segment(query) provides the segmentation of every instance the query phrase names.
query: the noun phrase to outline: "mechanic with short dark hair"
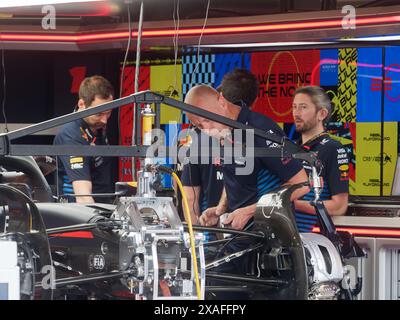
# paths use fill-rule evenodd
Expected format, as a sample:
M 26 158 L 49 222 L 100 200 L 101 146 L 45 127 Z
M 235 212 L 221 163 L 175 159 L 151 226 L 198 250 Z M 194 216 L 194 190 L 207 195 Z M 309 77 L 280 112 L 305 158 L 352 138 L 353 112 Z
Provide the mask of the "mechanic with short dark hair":
M 185 192 L 187 196 L 191 213 L 192 222 L 196 224 L 202 212 L 209 208 L 217 206 L 222 195 L 223 189 L 223 173 L 220 159 L 214 159 L 211 164 L 184 164 L 183 171 L 181 177 Z M 224 75 L 221 84 L 217 89 L 226 100 L 238 106 L 251 108 L 256 99 L 259 85 L 256 77 L 249 71 L 245 69 L 236 69 Z
M 349 162 L 346 150 L 339 141 L 332 139 L 324 129 L 329 120 L 331 112 L 331 102 L 328 96 L 323 89 L 317 86 L 306 86 L 296 90 L 293 102 L 293 116 L 297 132 L 301 133 L 301 138 L 299 142 L 306 150 L 316 152 L 318 157 L 321 161 L 323 166 L 321 173 L 323 180 L 323 189 L 320 197 L 330 215 L 344 215 L 347 210 L 348 203 L 349 177 L 348 172 L 349 166 Z M 317 222 L 317 218 L 314 207 L 308 202 L 314 198 L 314 192 L 312 190 L 300 200 L 295 200 L 297 226 L 300 232 L 311 232 Z M 311 173 L 311 168 L 307 162 L 302 163 L 308 175 Z
M 111 158 L 99 156 L 93 157 L 72 155 L 74 156 L 62 156 L 58 157 L 58 194 L 67 194 L 82 195 L 75 197 L 67 197 L 68 201 L 82 203 L 105 202 L 110 202 L 111 198 L 100 197 L 98 198 L 91 196 L 91 194 L 102 193 L 110 193 L 114 192 L 114 185 L 111 176 Z M 106 126 L 112 111 L 109 110 L 104 112 L 97 114 L 65 124 L 56 136 L 53 143 L 56 145 L 85 145 L 89 146 L 100 145 L 108 145 L 106 133 Z M 112 86 L 108 80 L 101 76 L 96 75 L 91 77 L 85 78 L 80 85 L 79 92 L 78 110 L 81 110 L 97 106 L 113 100 L 114 90 Z
M 222 94 L 225 99 L 234 104 L 243 107 L 247 107 L 251 110 L 257 98 L 259 87 L 259 83 L 255 75 L 248 70 L 236 68 L 231 72 L 225 74 L 222 80 L 220 85 L 217 90 Z

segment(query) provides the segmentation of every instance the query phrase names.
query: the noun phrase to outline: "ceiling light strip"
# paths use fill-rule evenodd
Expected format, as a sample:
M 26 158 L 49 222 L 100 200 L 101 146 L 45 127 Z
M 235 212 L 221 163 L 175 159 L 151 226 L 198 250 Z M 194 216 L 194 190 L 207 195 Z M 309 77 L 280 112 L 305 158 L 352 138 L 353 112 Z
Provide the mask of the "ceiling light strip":
M 214 27 L 209 27 L 204 30 L 204 34 L 228 34 L 243 33 L 277 31 L 283 31 L 309 29 L 317 29 L 342 26 L 342 19 L 337 20 L 289 23 L 267 24 L 262 24 L 242 26 Z M 128 32 L 116 32 L 94 33 L 72 35 L 60 34 L 33 34 L 11 33 L 0 33 L 0 40 L 5 41 L 31 41 L 80 42 L 121 39 L 128 38 Z M 357 26 L 368 25 L 397 23 L 400 22 L 400 15 L 394 16 L 379 17 L 365 18 L 359 18 L 355 21 Z M 173 36 L 177 32 L 173 29 L 169 29 L 159 30 L 143 30 L 142 37 L 162 37 Z M 203 28 L 187 28 L 178 30 L 180 36 L 189 36 L 201 34 Z M 133 37 L 137 37 L 137 31 L 132 33 Z

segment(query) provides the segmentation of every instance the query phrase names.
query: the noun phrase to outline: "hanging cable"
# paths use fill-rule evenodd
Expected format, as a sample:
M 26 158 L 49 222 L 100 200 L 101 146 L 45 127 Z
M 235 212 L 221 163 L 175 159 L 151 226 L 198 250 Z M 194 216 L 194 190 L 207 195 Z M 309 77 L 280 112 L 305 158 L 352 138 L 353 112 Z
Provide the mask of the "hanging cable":
M 195 69 L 193 70 L 191 82 L 191 87 L 193 84 L 195 75 L 196 75 L 200 63 L 199 59 L 200 55 L 200 48 L 201 42 L 206 25 L 207 24 L 208 16 L 210 5 L 211 0 L 208 0 L 206 11 L 205 19 L 203 25 L 201 33 L 199 37 L 199 39 L 197 49 L 197 61 Z
M 129 3 L 127 3 L 128 21 L 128 28 L 129 32 L 128 39 L 127 47 L 125 53 L 124 59 L 121 72 L 120 81 L 120 93 L 119 97 L 121 98 L 122 96 L 123 84 L 124 76 L 124 72 L 126 64 L 129 51 L 131 45 L 132 35 L 132 29 L 131 18 L 130 7 Z
M 135 78 L 135 86 L 134 91 L 136 94 L 139 90 L 139 74 L 140 64 L 141 44 L 142 33 L 143 21 L 143 9 L 144 11 L 143 5 L 143 1 L 141 1 L 140 12 L 139 16 L 138 33 L 137 44 L 136 59 Z
M 137 93 L 139 90 L 139 78 L 140 64 L 141 42 L 142 35 L 143 19 L 143 12 L 144 8 L 143 1 L 141 1 L 139 17 L 138 31 L 137 44 L 136 56 L 135 73 L 134 89 L 134 93 Z M 137 109 L 140 106 L 136 103 L 133 111 L 133 115 L 132 138 L 132 146 L 133 144 L 134 146 L 136 137 L 135 134 L 136 127 L 139 123 L 139 119 L 137 119 L 136 115 Z M 136 159 L 132 158 L 132 179 L 135 180 L 136 169 L 135 164 L 135 160 Z
M 174 89 L 176 90 L 178 86 L 177 79 L 177 64 L 179 47 L 178 45 L 179 41 L 179 37 L 180 19 L 179 12 L 180 0 L 174 0 L 174 9 L 173 13 L 174 29 L 173 45 L 174 49 L 174 68 L 175 72 L 174 77 Z M 171 94 L 172 96 L 172 91 Z
M 5 131 L 6 133 L 9 132 L 8 128 L 8 124 L 5 107 L 6 101 L 6 78 L 5 59 L 5 53 L 3 48 L 2 51 L 2 62 L 3 80 L 3 88 L 2 107 L 2 112 L 4 120 L 5 127 Z

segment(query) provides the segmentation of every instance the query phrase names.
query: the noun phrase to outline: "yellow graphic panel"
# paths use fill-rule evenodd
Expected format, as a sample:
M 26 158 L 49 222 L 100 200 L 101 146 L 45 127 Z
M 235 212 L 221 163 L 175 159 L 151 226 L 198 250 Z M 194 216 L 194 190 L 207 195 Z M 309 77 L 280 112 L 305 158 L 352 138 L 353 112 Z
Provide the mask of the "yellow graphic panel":
M 357 48 L 345 48 L 343 49 L 339 49 L 338 83 L 337 93 L 332 100 L 335 106 L 333 113 L 334 118 L 339 122 L 355 122 L 356 120 L 357 87 Z
M 355 194 L 359 195 L 376 196 L 380 196 L 380 175 L 381 153 L 381 123 L 356 123 L 356 179 Z M 395 173 L 398 149 L 398 129 L 397 122 L 386 122 L 384 126 L 384 150 L 382 158 L 383 164 L 383 195 L 391 195 L 393 179 Z
M 173 65 L 160 65 L 156 66 L 150 66 L 150 86 L 151 90 L 172 98 L 178 100 L 182 100 L 182 65 L 177 65 L 176 67 Z M 161 104 L 161 109 L 160 124 L 167 124 L 170 122 L 176 122 L 181 123 L 181 113 L 178 109 Z

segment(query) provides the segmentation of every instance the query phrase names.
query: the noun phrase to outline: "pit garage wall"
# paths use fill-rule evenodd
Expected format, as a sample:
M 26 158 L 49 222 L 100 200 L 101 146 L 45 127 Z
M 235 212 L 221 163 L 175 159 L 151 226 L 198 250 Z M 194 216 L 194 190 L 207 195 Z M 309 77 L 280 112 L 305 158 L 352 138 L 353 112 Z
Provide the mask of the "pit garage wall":
M 356 48 L 267 52 L 220 54 L 186 54 L 175 66 L 172 60 L 145 61 L 140 71 L 140 90 L 150 89 L 181 100 L 192 84 L 203 83 L 218 87 L 224 74 L 236 67 L 243 67 L 249 69 L 258 77 L 260 84 L 258 98 L 253 109 L 270 117 L 279 123 L 285 130 L 291 139 L 297 138 L 294 128 L 291 112 L 292 95 L 297 87 L 305 85 L 319 85 L 327 91 L 336 106 L 329 127 L 331 134 L 343 144 L 350 155 L 349 176 L 344 172 L 342 179 L 350 179 L 350 193 L 354 195 L 380 195 L 381 163 L 381 134 L 383 130 L 384 137 L 382 165 L 383 169 L 383 195 L 400 194 L 400 168 L 396 171 L 398 155 L 398 123 L 400 119 L 400 47 Z M 176 138 L 177 131 L 188 124 L 185 116 L 170 108 L 161 108 L 161 123 L 166 133 L 166 143 L 171 144 Z M 120 115 L 121 142 L 125 144 L 131 144 L 131 121 L 132 106 L 126 108 Z M 135 66 L 126 67 L 124 79 L 125 94 L 132 93 Z M 121 159 L 120 164 L 120 179 L 127 180 L 131 179 L 129 159 Z M 381 85 L 384 74 L 385 84 Z M 165 181 L 167 188 L 169 182 Z

